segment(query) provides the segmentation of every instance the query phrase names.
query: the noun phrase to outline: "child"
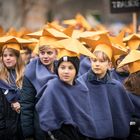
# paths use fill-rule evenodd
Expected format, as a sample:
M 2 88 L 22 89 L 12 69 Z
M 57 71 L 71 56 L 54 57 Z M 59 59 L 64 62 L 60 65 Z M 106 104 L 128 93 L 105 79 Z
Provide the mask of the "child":
M 131 117 L 132 112 L 134 112 L 134 107 L 131 101 L 122 84 L 114 79 L 111 78 L 110 73 L 108 69 L 110 69 L 112 57 L 113 53 L 120 51 L 122 51 L 117 48 L 112 46 L 107 36 L 103 35 L 104 36 L 101 36 L 99 40 L 95 42 L 97 44 L 94 46 L 94 50 L 93 54 L 97 57 L 95 59 L 91 59 L 91 70 L 89 71 L 85 74 L 78 78 L 78 80 L 83 81 L 84 84 L 88 87 L 92 106 L 92 112 L 96 130 L 97 134 L 93 137 L 96 139 L 105 139 L 105 138 L 109 140 L 110 138 L 114 140 L 115 139 L 125 139 L 129 134 L 129 124 Z
M 96 133 L 96 131 L 94 127 L 94 123 L 92 117 L 91 109 L 88 91 L 86 87 L 78 81 L 76 79 L 78 73 L 79 65 L 80 61 L 77 54 L 70 51 L 64 50 L 66 49 L 61 50 L 60 52 L 59 50 L 59 59 L 55 66 L 56 68 L 55 70 L 58 77 L 48 82 L 40 91 L 38 95 L 38 97 L 40 93 L 42 95 L 36 106 L 39 115 L 40 125 L 41 127 L 46 133 L 47 140 L 53 139 L 62 140 L 84 140 L 92 138 Z
M 35 107 L 36 101 L 37 103 L 36 95 L 41 88 L 45 84 L 51 79 L 55 78 L 56 76 L 56 74 L 54 72 L 54 68 L 53 68 L 57 53 L 55 49 L 50 48 L 50 46 L 48 45 L 44 45 L 46 44 L 45 37 L 41 36 L 39 40 L 39 47 L 38 54 L 39 56 L 33 60 L 26 66 L 24 79 L 23 80 L 23 84 L 21 97 L 20 101 L 21 105 L 21 123 L 23 134 L 25 138 L 34 138 L 37 140 L 43 140 L 45 139 L 44 134 L 40 128 L 39 124 L 38 117 Z
M 132 50 L 120 64 L 119 67 L 124 65 L 128 65 L 129 67 L 130 74 L 126 80 L 124 81 L 124 85 L 126 89 L 131 93 L 129 94 L 132 101 L 135 105 L 135 112 L 133 116 L 132 121 L 134 123 L 130 123 L 134 125 L 131 125 L 131 129 L 129 139 L 132 140 L 136 140 L 140 139 L 140 129 L 139 131 L 140 123 L 140 85 L 139 87 L 140 79 L 140 51 L 136 50 Z
M 117 68 L 117 67 L 125 57 L 127 55 L 125 54 L 121 54 L 123 55 L 119 55 L 117 59 L 115 61 L 115 67 L 114 65 L 115 68 L 111 70 L 111 74 L 112 78 L 113 78 L 121 82 L 122 84 L 123 82 L 129 75 L 128 65 L 125 65 L 119 68 Z
M 23 43 L 30 43 L 28 40 L 20 39 L 13 36 L 5 36 L 7 37 L 2 37 L 0 40 L 1 41 L 3 42 L 2 52 L 2 56 L 0 74 L 0 139 L 3 140 L 17 140 L 22 139 L 20 130 L 19 125 L 19 116 L 20 110 L 19 97 L 21 93 L 21 89 L 22 85 L 24 70 L 24 65 L 20 55 L 20 50 L 22 42 Z

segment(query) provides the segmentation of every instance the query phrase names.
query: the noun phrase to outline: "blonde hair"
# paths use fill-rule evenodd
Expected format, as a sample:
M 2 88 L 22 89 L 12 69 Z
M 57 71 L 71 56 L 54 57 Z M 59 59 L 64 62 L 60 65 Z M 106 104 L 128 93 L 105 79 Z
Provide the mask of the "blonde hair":
M 110 62 L 110 59 L 109 58 L 104 52 L 100 51 L 96 51 L 92 53 L 97 57 L 101 55 L 104 61 L 106 61 Z
M 16 81 L 15 81 L 17 88 L 20 88 L 21 90 L 22 86 L 23 78 L 24 74 L 24 70 L 25 66 L 20 55 L 20 52 L 14 49 L 10 48 L 4 48 L 2 51 L 1 63 L 0 74 L 0 79 L 4 81 L 9 84 L 10 84 L 10 75 L 8 70 L 6 66 L 4 65 L 3 60 L 3 54 L 5 50 L 6 49 L 7 49 L 13 53 L 13 55 L 14 53 L 17 59 L 17 62 L 15 67 L 16 77 Z

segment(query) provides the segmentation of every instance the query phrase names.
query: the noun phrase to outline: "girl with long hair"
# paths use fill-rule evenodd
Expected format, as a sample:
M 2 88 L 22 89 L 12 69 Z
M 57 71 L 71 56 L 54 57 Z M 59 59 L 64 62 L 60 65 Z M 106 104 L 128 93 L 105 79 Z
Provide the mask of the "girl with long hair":
M 1 108 L 0 115 L 0 139 L 7 140 L 14 140 L 19 139 L 19 136 L 18 136 L 20 132 L 18 132 L 19 128 L 18 129 L 19 121 L 20 106 L 19 102 L 20 90 L 22 86 L 22 82 L 23 76 L 24 66 L 21 59 L 19 51 L 9 47 L 10 46 L 6 45 L 3 48 L 2 53 L 2 57 L 0 73 L 0 100 L 1 98 L 0 104 Z

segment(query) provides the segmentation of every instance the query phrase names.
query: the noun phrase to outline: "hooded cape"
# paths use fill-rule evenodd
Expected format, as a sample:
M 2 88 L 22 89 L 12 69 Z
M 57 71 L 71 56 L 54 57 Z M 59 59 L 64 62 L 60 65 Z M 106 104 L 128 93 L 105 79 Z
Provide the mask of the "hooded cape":
M 134 107 L 128 95 L 120 82 L 111 78 L 109 72 L 107 72 L 107 73 L 103 79 L 98 79 L 96 75 L 91 71 L 93 70 L 89 70 L 87 73 L 78 78 L 78 80 L 79 80 L 88 87 L 91 101 L 92 111 L 95 124 L 95 129 L 96 127 L 97 133 L 96 138 L 100 138 L 98 139 L 110 137 L 120 138 L 124 138 L 128 136 L 129 132 L 129 126 L 131 118 L 131 116 L 134 110 Z
M 37 104 L 36 107 L 37 110 L 39 115 L 40 123 L 41 128 L 46 132 L 56 130 L 60 128 L 62 124 L 70 124 L 78 128 L 80 132 L 84 135 L 89 137 L 93 137 L 96 135 L 96 131 L 94 127 L 94 123 L 93 119 L 91 115 L 91 109 L 89 96 L 87 88 L 79 82 L 78 81 L 72 86 L 65 83 L 60 80 L 58 79 L 60 78 L 56 78 L 50 81 L 47 84 L 40 92 L 41 95 L 43 91 L 43 94 Z
M 129 73 L 125 73 L 124 71 L 124 73 L 120 73 L 118 72 L 114 69 L 112 70 L 111 70 L 110 74 L 111 72 L 111 76 L 112 78 L 117 80 L 121 82 L 122 84 L 123 82 L 129 75 Z
M 18 101 L 20 94 L 20 89 L 16 87 L 15 78 L 16 80 L 16 75 L 15 70 L 9 70 L 10 76 L 10 78 L 11 84 L 4 82 L 6 81 L 0 80 L 0 87 L 2 90 L 8 102 L 11 103 Z
M 79 74 L 78 73 L 79 76 L 82 75 L 88 71 L 91 67 L 91 63 L 88 57 L 85 57 L 80 61 Z
M 38 92 L 42 86 L 46 83 L 51 79 L 55 78 L 56 76 L 57 75 L 53 73 L 48 70 L 46 66 L 42 64 L 39 58 L 37 58 L 33 60 L 26 66 L 25 73 L 25 75 L 30 81 L 36 90 Z

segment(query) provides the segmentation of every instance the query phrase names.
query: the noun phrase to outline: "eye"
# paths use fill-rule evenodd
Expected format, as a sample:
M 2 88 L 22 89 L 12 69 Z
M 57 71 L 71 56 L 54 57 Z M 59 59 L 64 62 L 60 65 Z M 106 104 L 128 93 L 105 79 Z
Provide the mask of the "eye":
M 65 68 L 65 66 L 60 66 L 60 69 L 64 70 Z
M 13 57 L 15 55 L 13 54 L 9 54 L 10 57 Z
M 7 57 L 7 54 L 3 54 L 3 57 Z
M 94 62 L 96 62 L 98 60 L 96 59 L 90 59 Z
M 40 51 L 41 56 L 42 55 L 45 55 L 45 51 Z
M 76 69 L 72 66 L 69 66 L 70 71 L 71 70 Z
M 52 51 L 48 51 L 47 53 L 48 55 L 52 55 L 54 53 Z
M 105 62 L 105 60 L 100 60 L 100 62 Z

